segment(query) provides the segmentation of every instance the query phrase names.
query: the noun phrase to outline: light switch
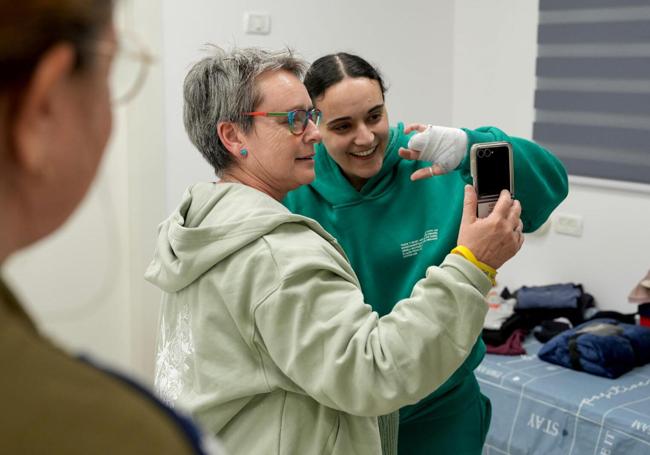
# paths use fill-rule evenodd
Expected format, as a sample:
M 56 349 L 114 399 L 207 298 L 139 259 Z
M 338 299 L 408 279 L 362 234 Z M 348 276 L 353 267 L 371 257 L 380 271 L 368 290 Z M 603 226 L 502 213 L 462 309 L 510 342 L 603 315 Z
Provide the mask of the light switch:
M 265 35 L 270 33 L 271 27 L 271 19 L 270 14 L 266 13 L 254 12 L 245 12 L 244 15 L 244 31 L 248 34 L 258 34 Z
M 554 227 L 556 232 L 562 234 L 578 237 L 582 236 L 583 228 L 583 220 L 582 216 L 573 214 L 560 214 L 555 215 L 554 223 Z

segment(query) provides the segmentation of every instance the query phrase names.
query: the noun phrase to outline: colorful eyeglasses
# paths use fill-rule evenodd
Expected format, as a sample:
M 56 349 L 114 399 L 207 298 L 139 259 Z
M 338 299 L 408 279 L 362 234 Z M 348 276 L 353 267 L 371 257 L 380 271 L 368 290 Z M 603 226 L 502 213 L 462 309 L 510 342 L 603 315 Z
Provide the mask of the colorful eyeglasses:
M 310 119 L 317 127 L 322 116 L 322 112 L 315 108 L 309 109 L 311 110 L 298 109 L 286 112 L 260 112 L 262 111 L 248 112 L 244 113 L 244 115 L 255 117 L 257 116 L 272 117 L 287 117 L 290 132 L 295 135 L 301 135 L 305 130 Z

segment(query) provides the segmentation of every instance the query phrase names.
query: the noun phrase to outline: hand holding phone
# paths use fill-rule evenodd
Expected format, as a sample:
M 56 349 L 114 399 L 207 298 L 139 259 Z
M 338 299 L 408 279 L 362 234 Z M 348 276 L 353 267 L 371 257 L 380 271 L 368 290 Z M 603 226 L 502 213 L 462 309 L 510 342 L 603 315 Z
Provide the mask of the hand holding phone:
M 465 190 L 463 212 L 456 245 L 462 245 L 469 249 L 477 260 L 493 268 L 497 269 L 518 252 L 525 238 L 521 233 L 523 225 L 520 218 L 521 208 L 519 201 L 513 199 L 504 191 L 499 197 L 492 213 L 486 218 L 477 218 L 477 195 L 472 185 L 466 185 Z
M 507 189 L 514 199 L 514 183 L 512 149 L 510 143 L 506 142 L 475 143 L 470 150 L 470 161 L 471 171 L 478 200 L 477 213 L 478 218 L 485 218 L 492 212 L 502 190 Z

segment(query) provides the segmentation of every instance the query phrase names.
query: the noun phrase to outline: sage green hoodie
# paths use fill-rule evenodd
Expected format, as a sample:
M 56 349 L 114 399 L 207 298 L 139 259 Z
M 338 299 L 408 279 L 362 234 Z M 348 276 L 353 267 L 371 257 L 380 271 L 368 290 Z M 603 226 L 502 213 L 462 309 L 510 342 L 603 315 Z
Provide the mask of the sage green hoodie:
M 232 454 L 381 454 L 377 417 L 418 401 L 442 384 L 461 365 L 479 336 L 487 308 L 483 297 L 491 285 L 480 270 L 458 255 L 449 255 L 439 267 L 430 267 L 414 288 L 410 297 L 398 302 L 390 313 L 380 318 L 364 301 L 356 276 L 337 242 L 313 220 L 293 214 L 271 197 L 245 185 L 226 183 L 201 183 L 188 188 L 177 211 L 161 224 L 156 252 L 145 277 L 164 291 L 156 365 L 156 388 L 170 404 L 186 409 L 208 430 L 219 436 Z

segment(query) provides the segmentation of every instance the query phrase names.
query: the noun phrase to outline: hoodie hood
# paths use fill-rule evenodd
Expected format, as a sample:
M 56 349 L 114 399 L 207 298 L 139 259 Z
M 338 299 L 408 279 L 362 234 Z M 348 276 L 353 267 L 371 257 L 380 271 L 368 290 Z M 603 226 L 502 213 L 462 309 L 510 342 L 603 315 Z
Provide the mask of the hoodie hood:
M 367 181 L 359 192 L 354 188 L 343 174 L 339 166 L 331 157 L 322 143 L 316 144 L 315 171 L 317 178 L 309 185 L 333 206 L 357 202 L 367 198 L 373 198 L 380 194 L 388 188 L 395 174 L 395 169 L 402 160 L 397 151 L 401 146 L 406 147 L 410 135 L 405 137 L 403 131 L 405 126 L 401 122 L 396 127 L 390 128 L 389 135 L 382 166 L 379 172 Z
M 167 292 L 176 292 L 186 287 L 215 265 L 259 238 L 287 222 L 297 222 L 305 224 L 330 241 L 335 240 L 315 222 L 302 216 L 291 214 L 286 208 L 269 196 L 248 186 L 234 183 L 200 183 L 189 187 L 184 193 L 182 201 L 176 210 L 164 221 L 159 225 L 157 244 L 153 259 L 145 274 L 145 279 Z

